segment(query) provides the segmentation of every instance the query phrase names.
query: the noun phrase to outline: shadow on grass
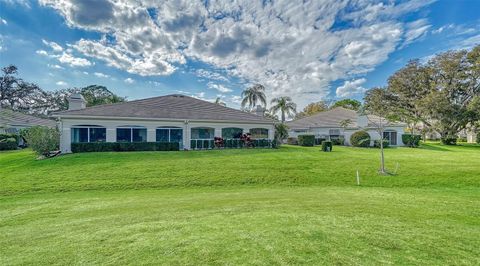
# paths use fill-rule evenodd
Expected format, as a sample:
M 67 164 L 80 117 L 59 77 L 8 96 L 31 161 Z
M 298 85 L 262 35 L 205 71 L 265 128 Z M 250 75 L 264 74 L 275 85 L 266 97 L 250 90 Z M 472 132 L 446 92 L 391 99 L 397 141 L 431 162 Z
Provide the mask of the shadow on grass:
M 436 151 L 452 151 L 452 150 L 445 147 L 443 147 L 437 144 L 423 143 L 422 143 L 419 148 L 422 149 Z

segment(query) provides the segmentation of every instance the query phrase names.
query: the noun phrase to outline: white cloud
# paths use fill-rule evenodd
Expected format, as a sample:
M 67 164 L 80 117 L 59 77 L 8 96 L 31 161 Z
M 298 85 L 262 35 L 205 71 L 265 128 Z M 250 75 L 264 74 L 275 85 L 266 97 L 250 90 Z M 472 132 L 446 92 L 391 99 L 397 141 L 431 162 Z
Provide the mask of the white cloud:
M 361 86 L 362 84 L 366 82 L 366 78 L 362 78 L 350 81 L 345 81 L 344 84 L 336 89 L 336 96 L 340 98 L 352 97 L 352 96 L 364 93 L 366 90 L 365 88 Z
M 103 0 L 83 2 L 68 0 L 39 0 L 42 5 L 51 6 L 64 16 L 68 26 L 104 33 L 104 37 L 100 39 L 80 39 L 71 47 L 86 56 L 101 60 L 110 66 L 143 76 L 170 75 L 189 60 L 202 62 L 215 69 L 225 70 L 227 74 L 250 83 L 261 83 L 266 86 L 268 98 L 289 94 L 301 106 L 307 102 L 316 101 L 328 95 L 330 83 L 337 80 L 354 78 L 373 70 L 377 66 L 388 59 L 389 54 L 402 47 L 419 39 L 427 33 L 430 26 L 427 20 L 405 21 L 400 16 L 417 11 L 433 2 L 422 0 L 374 2 L 366 1 L 256 1 L 241 0 L 233 2 L 215 1 L 174 1 L 168 2 L 123 0 L 111 1 Z M 226 82 L 226 78 L 208 71 L 198 70 L 195 74 L 202 78 Z M 147 8 L 156 12 L 152 17 L 146 12 Z M 337 24 L 346 24 L 350 27 L 336 27 Z
M 53 64 L 48 64 L 46 65 L 50 68 L 57 69 L 63 69 L 63 67 L 59 65 L 55 64 L 51 65 Z
M 55 42 L 51 41 L 52 42 L 47 41 L 44 39 L 42 39 L 42 41 L 45 45 L 50 47 L 54 52 L 59 52 L 63 51 L 63 49 L 60 45 Z
M 461 49 L 470 49 L 476 46 L 476 45 L 480 45 L 480 34 L 478 34 L 469 37 L 461 41 L 457 44 L 456 48 Z
M 99 72 L 94 72 L 94 75 L 101 78 L 109 78 L 110 76 L 106 74 Z
M 19 5 L 26 8 L 30 9 L 31 8 L 30 4 L 28 0 L 0 0 L 0 2 L 3 2 L 10 5 Z
M 0 23 L 6 25 L 8 24 L 6 20 L 0 17 Z
M 232 89 L 230 89 L 224 86 L 225 85 L 217 84 L 212 82 L 208 82 L 207 84 L 208 88 L 217 90 L 218 91 L 222 93 L 227 93 L 232 92 Z
M 203 78 L 206 78 L 211 80 L 215 80 L 227 82 L 229 81 L 226 77 L 218 73 L 203 69 L 197 69 L 195 72 L 196 76 Z
M 135 80 L 131 78 L 126 78 L 124 81 L 125 83 L 132 84 L 136 81 Z
M 36 53 L 40 55 L 47 56 L 48 56 L 48 53 L 44 50 L 37 50 Z
M 144 57 L 138 58 L 130 56 L 117 46 L 109 46 L 97 41 L 82 40 L 81 40 L 74 45 L 77 50 L 88 56 L 97 58 L 106 62 L 110 66 L 125 70 L 130 73 L 138 74 L 142 76 L 157 75 L 169 75 L 173 73 L 176 68 L 164 59 L 169 56 L 161 52 L 148 53 Z
M 62 86 L 68 86 L 68 83 L 64 81 L 59 81 L 55 83 L 57 84 L 55 85 Z
M 63 51 L 62 55 L 58 56 L 58 60 L 62 63 L 64 63 L 69 65 L 72 67 L 87 67 L 93 65 L 93 63 L 88 60 L 84 58 L 82 58 L 76 57 L 71 54 L 64 52 Z
M 446 30 L 454 28 L 456 26 L 453 24 L 447 24 L 449 25 L 445 25 L 438 28 L 439 29 L 432 30 L 432 34 L 439 34 Z
M 85 71 L 81 72 L 86 75 L 89 75 L 89 73 Z
M 423 37 L 429 31 L 427 30 L 431 27 L 426 19 L 420 19 L 413 22 L 407 24 L 407 30 L 405 34 L 405 42 L 404 40 L 403 46 L 405 46 L 411 43 L 417 39 Z
M 241 104 L 242 99 L 241 97 L 237 95 L 234 95 L 230 97 L 229 101 L 235 104 Z

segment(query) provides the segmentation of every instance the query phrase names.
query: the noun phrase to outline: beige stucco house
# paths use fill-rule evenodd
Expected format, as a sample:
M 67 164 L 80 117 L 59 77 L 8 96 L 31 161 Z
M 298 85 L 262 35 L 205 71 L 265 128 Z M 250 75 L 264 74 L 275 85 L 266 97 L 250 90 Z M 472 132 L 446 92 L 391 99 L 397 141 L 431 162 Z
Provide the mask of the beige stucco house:
M 103 105 L 86 108 L 85 101 L 81 95 L 75 94 L 69 98 L 69 110 L 56 113 L 52 115 L 58 119 L 61 136 L 60 148 L 63 153 L 71 153 L 71 143 L 80 142 L 155 142 L 159 141 L 178 142 L 181 149 L 189 149 L 194 141 L 210 140 L 216 137 L 233 138 L 240 133 L 251 133 L 254 138 L 274 140 L 274 125 L 273 121 L 263 116 L 263 112 L 259 113 L 248 113 L 184 95 L 169 95 L 120 103 Z
M 340 107 L 339 107 L 303 118 L 287 122 L 290 137 L 298 137 L 298 135 L 309 134 L 314 135 L 318 138 L 332 139 L 339 138 L 344 138 L 346 145 L 350 145 L 350 138 L 353 133 L 357 131 L 364 130 L 370 134 L 373 146 L 373 141 L 381 139 L 375 128 L 380 122 L 384 125 L 385 130 L 383 138 L 389 140 L 391 146 L 403 146 L 402 137 L 406 125 L 402 123 L 391 122 L 378 116 L 368 115 L 360 115 L 355 111 Z

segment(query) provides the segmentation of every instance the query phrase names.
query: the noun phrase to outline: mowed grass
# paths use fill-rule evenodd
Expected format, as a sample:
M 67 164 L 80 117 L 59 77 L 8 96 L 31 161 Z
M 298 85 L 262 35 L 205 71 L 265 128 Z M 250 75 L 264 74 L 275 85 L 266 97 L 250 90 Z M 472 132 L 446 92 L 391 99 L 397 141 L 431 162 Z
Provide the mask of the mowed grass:
M 31 264 L 37 265 L 56 264 L 186 264 L 191 265 L 214 264 L 411 264 L 437 264 L 480 265 L 480 147 L 475 145 L 454 147 L 430 144 L 418 149 L 394 148 L 386 150 L 387 167 L 397 175 L 383 176 L 377 175 L 379 150 L 335 147 L 332 153 L 321 153 L 318 147 L 312 148 L 285 146 L 278 150 L 234 150 L 187 152 L 88 153 L 68 155 L 38 162 L 30 151 L 0 152 L 0 265 Z M 355 173 L 358 168 L 361 175 L 361 186 L 356 186 Z

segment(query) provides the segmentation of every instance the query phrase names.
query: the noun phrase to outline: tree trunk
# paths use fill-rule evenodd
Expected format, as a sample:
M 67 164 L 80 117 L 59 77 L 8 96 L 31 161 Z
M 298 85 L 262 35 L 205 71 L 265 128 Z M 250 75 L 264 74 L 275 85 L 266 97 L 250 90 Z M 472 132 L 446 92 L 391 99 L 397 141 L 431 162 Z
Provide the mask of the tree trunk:
M 412 140 L 414 139 L 415 128 L 416 124 L 414 121 L 413 124 L 411 132 L 411 136 Z M 416 147 L 415 142 L 415 141 L 412 141 L 412 147 Z
M 281 120 L 283 124 L 285 121 L 285 113 L 282 109 L 281 114 Z
M 386 174 L 385 165 L 384 151 L 383 140 L 383 129 L 380 133 L 381 138 L 380 141 L 381 158 L 381 167 L 380 171 L 382 174 Z

